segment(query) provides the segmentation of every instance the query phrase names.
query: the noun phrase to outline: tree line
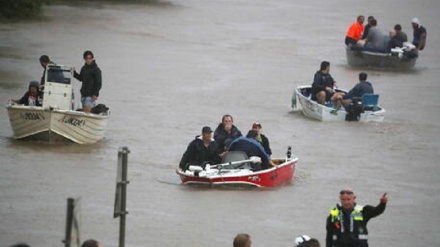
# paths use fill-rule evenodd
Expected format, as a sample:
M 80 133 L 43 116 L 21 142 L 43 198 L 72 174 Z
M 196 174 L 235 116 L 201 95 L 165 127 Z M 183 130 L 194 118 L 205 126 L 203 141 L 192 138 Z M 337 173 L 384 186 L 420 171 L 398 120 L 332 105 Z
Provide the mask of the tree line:
M 75 2 L 81 2 L 81 0 L 0 0 L 0 21 L 11 20 L 16 20 L 31 19 L 40 16 L 42 13 L 42 9 L 43 5 L 48 4 L 59 2 L 62 2 L 63 4 Z M 113 2 L 128 3 L 126 2 L 135 3 L 160 3 L 162 0 L 95 0 L 93 1 L 109 2 Z

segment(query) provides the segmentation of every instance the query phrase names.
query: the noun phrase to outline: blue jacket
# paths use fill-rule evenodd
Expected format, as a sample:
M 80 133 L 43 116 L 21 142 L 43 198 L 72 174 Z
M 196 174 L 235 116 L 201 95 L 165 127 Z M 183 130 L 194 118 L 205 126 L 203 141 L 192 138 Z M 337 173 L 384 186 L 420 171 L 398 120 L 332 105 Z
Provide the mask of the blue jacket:
M 360 82 L 353 87 L 347 94 L 345 94 L 343 98 L 346 99 L 352 99 L 353 97 L 357 97 L 361 98 L 364 94 L 371 93 L 371 94 L 375 92 L 371 83 L 367 81 L 362 81 L 364 82 Z
M 269 166 L 269 161 L 270 159 L 260 142 L 256 141 L 255 139 L 249 138 L 243 136 L 234 140 L 231 144 L 229 148 L 230 151 L 242 151 L 246 153 L 248 157 L 255 156 L 256 156 L 260 157 L 262 161 L 261 168 L 266 170 Z

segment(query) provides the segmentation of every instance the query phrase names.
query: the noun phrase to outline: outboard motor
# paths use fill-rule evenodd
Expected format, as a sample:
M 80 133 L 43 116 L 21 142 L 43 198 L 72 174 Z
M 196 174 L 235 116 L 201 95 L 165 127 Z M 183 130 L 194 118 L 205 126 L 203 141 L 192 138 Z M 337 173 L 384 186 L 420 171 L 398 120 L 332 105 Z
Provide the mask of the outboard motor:
M 361 113 L 363 113 L 364 112 L 362 103 L 360 98 L 353 98 L 351 103 L 346 107 L 346 112 L 347 112 L 345 120 L 348 121 L 359 121 Z

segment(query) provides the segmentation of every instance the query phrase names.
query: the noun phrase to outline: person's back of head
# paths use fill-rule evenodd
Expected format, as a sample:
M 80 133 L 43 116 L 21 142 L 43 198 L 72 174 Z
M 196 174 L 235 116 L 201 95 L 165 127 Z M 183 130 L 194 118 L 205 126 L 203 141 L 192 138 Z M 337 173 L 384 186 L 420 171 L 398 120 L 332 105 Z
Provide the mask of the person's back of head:
M 24 243 L 18 243 L 20 244 L 16 244 L 9 247 L 30 247 L 30 246 Z
M 370 22 L 370 25 L 373 26 L 377 26 L 377 20 L 376 19 L 372 19 Z
M 234 239 L 233 243 L 233 247 L 251 247 L 251 244 L 250 235 L 246 233 L 239 233 L 241 234 L 237 234 L 237 235 Z
M 394 29 L 396 32 L 400 32 L 402 29 L 401 25 L 400 24 L 396 24 L 394 27 Z
M 249 130 L 246 136 L 247 138 L 251 138 L 255 139 L 257 138 L 259 133 L 258 132 L 258 131 L 254 129 L 250 129 L 252 130 Z
M 367 77 L 367 74 L 365 72 L 361 72 L 359 75 L 359 81 L 364 82 L 362 81 L 366 81 Z
M 101 247 L 98 241 L 97 241 L 93 239 L 89 239 L 85 241 L 84 241 L 82 245 L 80 246 L 83 247 Z
M 46 64 L 50 62 L 50 60 L 48 56 L 46 55 L 42 55 L 39 59 L 39 60 L 41 63 L 45 63 Z
M 302 247 L 320 247 L 320 244 L 318 240 L 314 238 L 311 238 L 311 239 L 303 243 L 304 244 L 300 246 Z

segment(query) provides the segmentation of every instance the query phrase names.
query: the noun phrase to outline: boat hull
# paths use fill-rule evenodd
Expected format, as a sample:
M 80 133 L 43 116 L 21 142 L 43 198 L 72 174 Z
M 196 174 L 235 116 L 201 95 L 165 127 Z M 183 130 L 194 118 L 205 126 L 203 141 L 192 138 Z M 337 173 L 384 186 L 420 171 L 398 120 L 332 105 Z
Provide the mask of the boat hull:
M 274 187 L 290 183 L 294 176 L 296 165 L 298 160 L 296 157 L 288 160 L 276 159 L 272 160 L 280 164 L 276 166 L 265 170 L 255 172 L 245 169 L 226 170 L 209 174 L 198 176 L 184 172 L 179 168 L 175 171 L 180 177 L 183 184 L 190 185 L 218 186 L 239 187 Z
M 49 141 L 62 141 L 69 140 L 81 144 L 89 144 L 97 142 L 104 137 L 108 116 L 106 115 L 100 115 L 68 110 L 61 110 L 32 106 L 10 105 L 6 107 L 8 112 L 10 122 L 15 139 L 21 139 L 25 138 Z
M 404 56 L 398 56 L 397 54 L 372 52 L 359 50 L 351 50 L 348 48 L 346 48 L 346 54 L 347 62 L 350 66 L 357 67 L 365 67 L 388 68 L 399 69 L 406 70 L 411 69 L 416 65 L 417 57 L 413 58 L 409 58 Z
M 292 100 L 297 101 L 292 103 L 297 110 L 301 110 L 304 115 L 310 118 L 320 121 L 345 121 L 347 113 L 346 111 L 342 109 L 335 112 L 333 108 L 322 105 L 310 99 L 303 94 L 303 90 L 310 90 L 311 86 L 307 85 L 308 86 L 301 86 L 297 87 L 294 91 L 294 96 Z M 385 110 L 379 106 L 376 111 L 365 111 L 360 115 L 359 122 L 383 122 L 385 115 Z

